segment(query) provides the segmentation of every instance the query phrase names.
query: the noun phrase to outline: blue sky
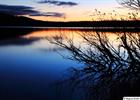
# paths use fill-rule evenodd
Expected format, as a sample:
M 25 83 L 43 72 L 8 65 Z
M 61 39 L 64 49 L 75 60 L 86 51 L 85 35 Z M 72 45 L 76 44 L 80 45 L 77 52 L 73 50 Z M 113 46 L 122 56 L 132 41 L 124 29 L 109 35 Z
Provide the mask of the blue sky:
M 31 10 L 33 10 L 37 11 L 32 14 L 30 13 L 29 15 L 26 11 L 26 13 L 21 13 L 20 15 L 25 14 L 24 16 L 30 17 L 35 19 L 46 20 L 65 20 L 63 21 L 72 20 L 86 20 L 90 18 L 88 17 L 92 12 L 95 8 L 96 9 L 107 11 L 114 9 L 119 6 L 116 0 L 1 0 L 0 3 L 2 5 L 3 5 L 2 7 L 5 5 L 8 6 L 6 5 L 10 6 L 9 9 L 12 9 L 12 5 L 15 6 L 20 6 L 33 7 L 29 9 L 31 13 Z M 0 7 L 0 11 L 4 10 L 4 8 L 1 8 Z M 9 10 L 12 12 L 15 12 L 13 11 Z M 24 11 L 26 10 L 23 10 L 20 12 Z M 16 10 L 20 10 L 20 7 L 19 9 Z M 19 14 L 19 12 L 17 13 Z M 26 9 L 27 11 L 27 8 Z
M 112 7 L 116 6 L 117 4 L 116 0 L 59 0 L 61 1 L 70 2 L 68 1 L 79 3 L 79 5 L 84 6 L 82 5 L 93 6 L 98 7 L 102 7 L 103 4 L 104 6 L 108 5 Z M 23 5 L 34 6 L 38 6 L 38 3 L 37 2 L 41 0 L 2 0 L 1 2 L 0 0 L 0 4 L 4 4 L 17 5 Z M 42 5 L 41 3 L 40 7 Z M 45 5 L 44 3 L 43 5 Z

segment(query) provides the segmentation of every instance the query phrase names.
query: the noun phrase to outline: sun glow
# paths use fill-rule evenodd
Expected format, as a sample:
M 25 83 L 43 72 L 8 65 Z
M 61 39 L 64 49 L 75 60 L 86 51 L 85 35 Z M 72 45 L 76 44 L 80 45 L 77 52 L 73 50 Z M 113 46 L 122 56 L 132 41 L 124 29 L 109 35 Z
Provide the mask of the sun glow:
M 36 20 L 49 21 L 62 21 L 66 22 L 71 21 L 95 21 L 110 20 L 137 20 L 135 19 L 139 20 L 140 18 L 140 13 L 137 11 L 125 9 L 126 10 L 107 10 L 103 11 L 105 10 L 100 10 L 94 9 L 93 11 L 87 12 L 80 14 L 82 13 L 76 13 L 78 14 L 74 13 L 66 14 L 66 16 L 64 17 L 55 17 L 39 16 L 25 16 Z

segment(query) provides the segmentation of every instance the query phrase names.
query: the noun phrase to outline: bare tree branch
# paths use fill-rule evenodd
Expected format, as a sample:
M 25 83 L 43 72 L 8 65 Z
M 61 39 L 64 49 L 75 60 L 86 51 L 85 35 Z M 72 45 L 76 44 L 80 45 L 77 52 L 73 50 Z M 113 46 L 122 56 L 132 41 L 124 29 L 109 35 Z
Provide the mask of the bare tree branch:
M 139 33 L 120 32 L 118 35 L 118 39 L 119 43 L 118 45 L 113 45 L 109 40 L 105 32 L 82 32 L 84 33 L 80 33 L 80 34 L 84 41 L 83 41 L 86 45 L 86 49 L 83 49 L 83 45 L 79 46 L 74 45 L 74 43 L 73 39 L 64 38 L 62 35 L 53 37 L 53 38 L 48 39 L 50 42 L 58 45 L 68 50 L 71 54 L 71 55 L 70 59 L 84 64 L 83 68 L 77 69 L 79 68 L 74 68 L 70 71 L 72 71 L 72 75 L 69 81 L 72 81 L 69 83 L 75 87 L 77 86 L 81 87 L 84 86 L 89 89 L 93 89 L 91 90 L 95 93 L 91 95 L 96 97 L 97 100 L 103 99 L 104 100 L 105 99 L 103 95 L 103 94 L 106 95 L 110 93 L 109 90 L 116 85 L 123 82 L 127 82 L 135 80 L 139 78 L 140 76 L 140 48 L 140 38 Z
M 118 3 L 125 7 L 137 10 L 140 10 L 140 0 L 117 0 Z

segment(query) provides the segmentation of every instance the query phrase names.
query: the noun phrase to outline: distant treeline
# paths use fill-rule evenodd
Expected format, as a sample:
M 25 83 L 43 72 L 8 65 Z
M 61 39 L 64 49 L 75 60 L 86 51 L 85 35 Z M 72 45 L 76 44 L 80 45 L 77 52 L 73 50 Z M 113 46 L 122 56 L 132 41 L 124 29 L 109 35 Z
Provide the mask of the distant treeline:
M 53 27 L 140 27 L 140 20 L 128 21 L 123 21 L 125 20 L 121 21 L 114 20 L 110 21 L 85 21 L 69 22 L 59 22 L 43 21 L 35 20 L 25 17 L 19 16 L 15 16 L 2 13 L 0 13 L 0 26 L 38 26 Z

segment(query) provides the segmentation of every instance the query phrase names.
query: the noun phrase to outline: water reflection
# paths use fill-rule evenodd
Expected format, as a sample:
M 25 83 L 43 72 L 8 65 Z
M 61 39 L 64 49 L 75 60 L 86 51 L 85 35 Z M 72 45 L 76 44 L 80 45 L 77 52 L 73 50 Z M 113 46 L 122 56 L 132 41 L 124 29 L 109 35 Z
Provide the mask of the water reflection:
M 21 38 L 7 39 L 0 41 L 0 46 L 4 46 L 13 45 L 20 45 L 18 46 L 23 45 L 21 46 L 25 45 L 29 45 L 36 41 L 40 40 L 40 38 L 30 38 L 32 39 L 22 38 L 21 36 Z
M 83 38 L 83 42 L 81 42 L 79 46 L 75 45 L 75 41 L 70 38 L 65 38 L 64 39 L 62 35 L 49 38 L 48 40 L 55 44 L 56 44 L 66 49 L 71 52 L 70 59 L 84 64 L 85 65 L 80 68 L 75 68 L 71 69 L 72 72 L 70 77 L 68 81 L 69 82 L 69 86 L 71 86 L 77 90 L 77 88 L 80 89 L 85 87 L 85 90 L 87 90 L 88 99 L 94 100 L 92 99 L 102 100 L 106 99 L 107 100 L 111 100 L 114 95 L 116 100 L 120 100 L 122 97 L 127 95 L 129 96 L 140 95 L 139 92 L 134 92 L 137 94 L 131 93 L 137 88 L 135 87 L 139 88 L 140 76 L 140 66 L 139 68 L 140 60 L 140 38 L 139 33 L 125 32 L 118 32 L 112 35 L 112 34 L 104 32 L 94 32 L 90 31 L 92 32 L 82 32 L 80 33 L 82 40 Z M 115 38 L 115 42 L 111 40 Z M 118 88 L 119 86 L 124 87 L 122 88 Z M 64 82 L 64 84 L 66 83 L 68 82 Z
M 139 33 L 129 32 L 97 32 L 89 30 L 74 30 L 44 29 L 30 32 L 27 34 L 18 38 L 2 40 L 0 42 L 0 77 L 2 81 L 0 84 L 0 99 L 3 98 L 7 99 L 12 98 L 16 100 L 16 98 L 21 100 L 22 99 L 37 100 L 41 99 L 42 100 L 56 100 L 59 98 L 63 100 L 89 100 L 94 98 L 99 99 L 104 99 L 120 93 L 120 96 L 116 97 L 116 99 L 120 99 L 124 94 L 129 96 L 128 92 L 132 90 L 134 89 L 127 90 L 125 87 L 126 83 L 128 88 L 130 88 L 130 84 L 133 88 L 134 84 L 139 84 L 139 78 L 140 50 L 140 38 Z M 58 80 L 60 80 L 61 85 L 54 84 Z M 116 90 L 118 89 L 119 86 L 125 88 L 119 88 L 125 91 L 119 92 L 122 90 Z M 62 82 L 62 77 L 65 78 Z M 116 93 L 113 92 L 114 88 Z M 53 82 L 53 88 L 51 87 Z
M 37 30 L 39 29 L 30 28 L 26 29 L 27 28 L 0 28 L 0 40 L 11 39 L 9 38 L 21 37 L 19 36 L 24 35 Z
M 77 62 L 67 60 L 62 58 L 62 56 L 58 54 L 60 53 L 68 55 L 69 53 L 65 50 L 57 46 L 52 44 L 52 46 L 46 39 L 46 37 L 34 37 L 26 38 L 25 36 L 21 36 L 17 38 L 5 39 L 0 41 L 0 80 L 1 78 L 0 87 L 0 99 L 5 100 L 13 99 L 16 100 L 26 100 L 24 99 L 33 100 L 57 100 L 57 97 L 55 97 L 56 93 L 56 89 L 53 89 L 50 85 L 57 80 L 61 79 L 63 77 L 63 73 L 70 67 L 75 66 L 80 66 L 80 64 L 75 63 Z M 11 34 L 14 34 L 13 31 L 11 31 Z M 17 29 L 17 33 L 20 32 Z M 40 33 L 42 31 L 38 31 L 37 34 L 38 32 Z M 32 31 L 31 33 L 28 34 L 32 34 Z

